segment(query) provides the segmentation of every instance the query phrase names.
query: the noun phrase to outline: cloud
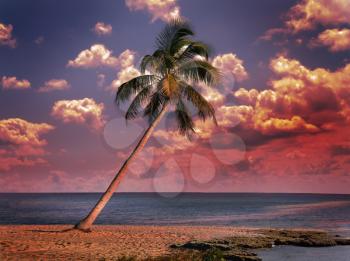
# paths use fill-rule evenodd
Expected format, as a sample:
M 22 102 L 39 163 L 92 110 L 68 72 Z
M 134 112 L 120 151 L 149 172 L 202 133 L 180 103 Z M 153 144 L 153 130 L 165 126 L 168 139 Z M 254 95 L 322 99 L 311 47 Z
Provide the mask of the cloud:
M 267 143 L 252 148 L 247 151 L 246 160 L 240 164 L 233 167 L 235 171 L 230 171 L 230 176 L 234 180 L 239 180 L 239 184 L 233 184 L 238 190 L 240 186 L 244 185 L 246 189 L 252 188 L 253 191 L 262 188 L 266 191 L 317 192 L 323 192 L 341 191 L 346 192 L 349 185 L 348 170 L 350 166 L 349 162 L 346 163 L 347 155 L 333 155 L 334 149 L 334 144 L 344 144 L 344 142 L 349 142 L 348 134 L 349 128 L 345 127 L 334 132 L 322 132 L 312 135 L 304 134 L 276 139 L 272 139 Z
M 85 98 L 80 100 L 64 100 L 56 101 L 53 106 L 51 113 L 51 115 L 58 119 L 62 120 L 65 123 L 70 123 L 83 124 L 90 127 L 94 130 L 100 129 L 104 124 L 103 112 L 104 108 L 104 103 L 96 103 L 93 99 L 89 98 Z
M 249 105 L 255 105 L 259 95 L 259 91 L 258 91 L 255 89 L 247 90 L 243 88 L 240 88 L 234 93 L 235 97 L 239 100 L 244 104 Z
M 104 45 L 100 44 L 95 44 L 88 49 L 81 51 L 77 57 L 73 60 L 69 61 L 67 67 L 82 68 L 89 69 L 87 68 L 108 67 L 112 67 L 117 68 L 121 70 L 125 70 L 125 72 L 122 72 L 120 78 L 127 78 L 125 75 L 129 72 L 133 72 L 134 62 L 136 52 L 128 49 L 124 50 L 118 57 L 112 55 L 112 51 L 108 50 Z
M 285 22 L 286 27 L 294 33 L 307 30 L 313 29 L 319 24 L 326 26 L 327 25 L 338 25 L 350 22 L 350 2 L 347 0 L 303 0 L 291 8 L 287 14 L 287 18 Z
M 273 28 L 266 31 L 259 39 L 267 41 L 272 40 L 275 35 L 285 35 L 294 34 L 315 29 L 318 25 L 327 26 L 333 26 L 346 24 L 350 24 L 350 2 L 347 0 L 301 0 L 284 15 L 284 26 L 279 28 Z M 299 41 L 302 39 L 297 39 L 297 43 Z
M 105 66 L 108 67 L 113 67 L 117 66 L 118 62 L 118 59 L 112 55 L 112 51 L 108 50 L 104 45 L 100 44 L 95 44 L 90 47 L 90 49 L 86 49 L 80 52 L 77 57 L 73 60 L 69 60 L 68 64 L 67 65 L 68 67 L 79 68 L 93 68 Z
M 40 138 L 40 136 L 54 129 L 54 127 L 48 124 L 44 123 L 32 123 L 22 119 L 18 118 L 12 118 L 10 119 L 0 120 L 0 140 L 12 144 L 21 145 L 25 145 L 42 146 L 47 144 L 46 140 Z
M 102 88 L 104 86 L 106 78 L 105 74 L 101 74 L 101 73 L 97 75 L 97 79 L 96 83 L 98 87 Z
M 272 89 L 259 91 L 255 89 L 248 90 L 241 88 L 234 93 L 234 96 L 241 105 L 232 107 L 231 112 L 235 112 L 241 123 L 241 126 L 246 129 L 253 129 L 265 135 L 275 135 L 281 133 L 315 133 L 332 129 L 339 125 L 349 122 L 350 91 L 347 86 L 350 84 L 350 64 L 333 72 L 323 68 L 310 69 L 301 64 L 298 60 L 288 58 L 282 55 L 271 60 L 270 67 L 278 78 L 269 82 Z M 246 106 L 244 111 L 239 110 L 242 106 Z
M 135 52 L 131 50 L 127 49 L 121 53 L 118 58 L 118 64 L 119 70 L 116 77 L 106 89 L 106 90 L 110 91 L 114 93 L 119 87 L 122 84 L 132 79 L 133 78 L 141 75 L 140 71 L 136 68 L 134 63 L 136 52 Z
M 119 63 L 118 63 L 120 68 L 126 68 L 134 65 L 135 56 L 136 52 L 128 49 L 126 49 L 119 55 L 118 59 Z
M 243 65 L 243 61 L 236 56 L 238 55 L 231 53 L 227 53 L 225 54 L 216 56 L 213 60 L 212 62 L 213 66 L 214 66 L 219 69 L 222 73 L 230 75 L 230 74 L 233 75 L 236 81 L 242 81 L 248 78 L 248 74 L 244 66 Z
M 62 79 L 52 79 L 50 80 L 45 82 L 43 86 L 42 86 L 37 90 L 40 92 L 49 92 L 59 90 L 66 90 L 70 88 L 70 85 L 66 80 Z
M 117 76 L 107 88 L 107 90 L 114 92 L 118 89 L 120 85 L 140 75 L 141 74 L 140 71 L 133 66 L 129 66 L 120 70 L 117 74 Z
M 218 125 L 221 127 L 230 128 L 237 126 L 238 124 L 242 124 L 245 126 L 250 126 L 250 125 L 252 121 L 252 117 L 254 114 L 254 110 L 252 106 L 240 105 L 242 106 L 229 106 L 223 105 L 216 110 L 216 116 L 218 121 Z
M 350 29 L 349 29 L 343 28 L 345 29 L 329 29 L 324 31 L 318 35 L 317 39 L 314 39 L 311 43 L 311 47 L 318 46 L 324 46 L 328 47 L 330 51 L 335 52 L 350 50 Z
M 31 84 L 28 80 L 24 79 L 22 80 L 18 80 L 16 77 L 12 76 L 10 77 L 4 76 L 3 75 L 1 84 L 2 82 L 3 89 L 9 90 L 10 89 L 29 89 L 31 85 Z
M 96 34 L 100 36 L 106 35 L 110 35 L 112 32 L 112 26 L 110 24 L 106 24 L 102 22 L 97 22 L 94 27 L 93 30 L 95 33 Z
M 272 29 L 268 29 L 263 35 L 259 37 L 259 40 L 268 41 L 272 40 L 275 35 L 280 34 L 284 34 L 288 33 L 288 30 L 285 28 L 270 28 Z
M 7 25 L 0 23 L 0 46 L 2 45 L 6 45 L 12 48 L 15 48 L 17 43 L 16 44 L 16 40 L 12 35 L 13 27 L 11 24 Z
M 340 144 L 336 144 L 331 147 L 331 152 L 332 156 L 345 156 L 350 155 L 350 143 L 345 143 Z
M 297 85 L 289 85 L 287 81 L 285 85 L 278 86 L 273 84 L 273 88 L 284 88 L 284 91 L 291 91 L 296 92 L 301 91 L 307 89 L 306 85 L 313 86 L 320 86 L 326 88 L 331 89 L 340 94 L 344 90 L 345 86 L 350 85 L 350 64 L 348 64 L 342 68 L 334 71 L 333 72 L 324 68 L 309 69 L 303 65 L 296 59 L 290 59 L 284 56 L 279 56 L 272 60 L 270 66 L 273 71 L 277 74 L 283 76 L 284 78 L 289 77 L 294 80 L 304 84 L 303 86 Z
M 34 175 L 23 175 L 26 173 L 15 172 L 9 173 L 5 173 L 1 176 L 0 183 L 0 188 L 1 192 L 59 192 L 99 192 L 104 191 L 108 184 L 115 174 L 115 170 L 103 170 L 105 169 L 93 170 L 89 169 L 84 171 L 84 175 L 76 175 L 76 172 L 72 172 L 54 168 L 44 172 L 39 172 Z M 0 159 L 0 165 L 1 163 L 1 157 Z
M 146 10 L 152 15 L 152 22 L 156 21 L 158 19 L 165 21 L 170 21 L 170 20 L 175 18 L 180 17 L 180 8 L 178 5 L 176 0 L 125 0 L 125 2 L 128 8 L 133 11 Z
M 319 131 L 319 129 L 315 126 L 311 124 L 309 124 L 303 119 L 299 116 L 294 116 L 290 119 L 289 119 L 270 118 L 262 122 L 258 125 L 260 133 L 267 135 L 271 135 L 288 132 L 286 133 L 314 133 Z
M 24 166 L 34 166 L 38 164 L 45 164 L 47 161 L 40 157 L 46 154 L 46 153 L 43 147 L 47 145 L 47 141 L 41 136 L 53 130 L 53 126 L 46 123 L 34 123 L 18 118 L 13 118 L 9 119 L 0 120 L 0 142 L 4 144 L 0 150 L 0 171 L 7 171 L 15 167 Z
M 186 137 L 179 134 L 178 131 L 158 128 L 153 134 L 154 137 L 161 145 L 162 150 L 169 152 L 173 152 L 177 150 L 184 150 L 194 145 L 194 143 L 191 143 Z
M 0 170 L 3 171 L 8 171 L 16 167 L 32 167 L 41 164 L 45 164 L 48 162 L 47 161 L 41 158 L 33 158 L 35 159 L 26 158 L 12 157 L 9 155 L 3 155 L 0 159 Z
M 218 68 L 222 74 L 222 84 L 214 88 L 200 85 L 200 91 L 203 97 L 212 104 L 216 112 L 216 116 L 219 126 L 224 127 L 232 127 L 240 121 L 238 114 L 234 112 L 240 107 L 227 105 L 227 101 L 230 97 L 235 87 L 235 83 L 243 81 L 248 78 L 248 73 L 244 65 L 244 61 L 239 58 L 235 53 L 225 53 L 214 57 L 211 61 L 212 65 Z M 210 137 L 216 126 L 210 122 L 204 123 L 197 119 L 195 122 L 197 129 L 198 135 L 203 138 L 207 138 Z

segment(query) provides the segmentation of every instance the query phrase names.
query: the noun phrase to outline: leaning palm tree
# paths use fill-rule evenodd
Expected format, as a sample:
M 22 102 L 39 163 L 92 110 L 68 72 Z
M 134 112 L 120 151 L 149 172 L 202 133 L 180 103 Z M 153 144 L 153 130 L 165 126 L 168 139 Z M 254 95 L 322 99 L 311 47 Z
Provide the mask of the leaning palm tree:
M 157 50 L 151 55 L 144 56 L 140 64 L 141 75 L 123 84 L 118 88 L 116 96 L 116 103 L 119 105 L 127 101 L 132 97 L 133 99 L 125 115 L 125 120 L 130 120 L 135 119 L 143 110 L 143 116 L 148 118 L 149 122 L 149 126 L 141 138 L 112 181 L 108 188 L 88 215 L 75 226 L 77 230 L 90 231 L 92 225 L 113 194 L 127 172 L 127 168 L 131 161 L 145 145 L 156 126 L 169 108 L 175 109 L 174 110 L 178 128 L 180 134 L 188 136 L 195 131 L 194 123 L 187 104 L 192 104 L 191 108 L 194 109 L 199 118 L 203 120 L 210 118 L 216 123 L 214 108 L 206 100 L 196 89 L 193 85 L 203 83 L 208 86 L 213 86 L 217 84 L 220 76 L 218 70 L 208 62 L 209 52 L 208 46 L 202 42 L 193 39 L 194 33 L 189 24 L 182 20 L 176 19 L 167 24 L 156 40 L 156 44 Z

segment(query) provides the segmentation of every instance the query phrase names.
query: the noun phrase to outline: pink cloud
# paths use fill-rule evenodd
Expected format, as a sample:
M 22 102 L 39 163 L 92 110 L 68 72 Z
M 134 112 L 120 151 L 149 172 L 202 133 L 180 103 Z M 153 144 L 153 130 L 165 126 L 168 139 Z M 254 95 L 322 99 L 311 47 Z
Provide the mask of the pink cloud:
M 15 48 L 17 43 L 16 44 L 16 39 L 14 39 L 12 35 L 13 27 L 11 24 L 7 25 L 2 23 L 0 23 L 0 46 L 2 45 L 6 45 L 12 48 Z
M 70 123 L 83 124 L 90 127 L 94 130 L 100 129 L 104 124 L 104 119 L 103 115 L 104 105 L 103 103 L 96 103 L 94 99 L 89 98 L 85 98 L 80 100 L 61 100 L 55 102 L 52 108 L 51 115 L 58 119 L 62 120 L 65 123 Z
M 41 135 L 46 133 L 54 129 L 53 126 L 46 123 L 32 123 L 22 119 L 18 118 L 13 118 L 9 119 L 5 119 L 0 121 L 0 140 L 11 143 L 11 144 L 24 145 L 42 146 L 47 144 L 47 141 L 45 139 L 41 139 Z
M 272 40 L 275 35 L 285 34 L 285 35 L 298 33 L 315 29 L 318 25 L 327 26 L 333 26 L 345 24 L 350 24 L 350 2 L 347 0 L 301 0 L 290 9 L 284 17 L 284 26 L 279 28 L 273 28 L 266 31 L 260 38 L 262 40 Z M 297 43 L 300 42 L 301 39 L 297 39 Z
M 350 22 L 350 2 L 347 0 L 302 0 L 296 5 L 291 8 L 287 15 L 287 19 L 285 22 L 286 26 L 295 33 L 300 31 L 314 29 L 316 25 L 320 24 L 323 25 L 337 25 Z
M 172 19 L 180 17 L 180 8 L 178 5 L 176 0 L 125 0 L 125 2 L 128 8 L 133 11 L 145 10 L 149 12 L 152 16 L 152 22 L 157 21 L 155 20 L 160 19 L 164 21 L 169 21 Z
M 118 58 L 118 68 L 119 70 L 116 76 L 116 77 L 106 89 L 106 90 L 110 91 L 114 93 L 118 88 L 120 85 L 142 74 L 140 72 L 135 66 L 135 58 L 136 52 L 135 52 L 131 50 L 127 49 L 121 53 Z
M 278 78 L 270 81 L 271 89 L 259 91 L 254 89 L 248 90 L 242 88 L 236 91 L 234 95 L 241 104 L 239 108 L 246 106 L 250 109 L 241 112 L 235 105 L 231 111 L 237 113 L 242 126 L 246 129 L 253 129 L 260 132 L 265 135 L 274 135 L 280 133 L 313 133 L 333 128 L 337 125 L 345 122 L 349 122 L 349 114 L 350 110 L 348 100 L 350 93 L 347 87 L 350 83 L 350 64 L 333 72 L 323 68 L 310 69 L 303 65 L 297 60 L 288 58 L 282 55 L 271 60 L 270 67 Z
M 1 158 L 0 159 L 0 170 L 3 171 L 8 171 L 15 167 L 32 167 L 38 165 L 45 164 L 48 162 L 47 161 L 41 158 L 27 158 L 13 157 L 9 155 L 6 155 Z
M 62 79 L 52 79 L 50 80 L 45 82 L 43 86 L 42 86 L 37 90 L 40 92 L 49 92 L 59 90 L 66 90 L 70 88 L 70 85 L 66 80 Z
M 335 52 L 350 50 L 350 29 L 349 29 L 343 28 L 345 29 L 329 29 L 324 31 L 318 35 L 317 39 L 314 39 L 311 43 L 311 47 L 320 46 L 324 46 L 328 47 L 330 51 Z
M 31 85 L 31 84 L 28 80 L 24 79 L 23 80 L 19 80 L 15 77 L 14 76 L 10 77 L 4 76 L 2 78 L 1 84 L 2 82 L 3 89 L 7 90 L 12 89 L 19 89 L 17 90 L 24 89 L 29 89 Z
M 112 32 L 112 26 L 110 24 L 106 24 L 102 22 L 97 22 L 93 28 L 94 33 L 100 36 L 106 35 L 110 35 Z
M 240 81 L 242 81 L 248 78 L 248 74 L 244 66 L 244 64 L 243 60 L 239 59 L 236 54 L 230 53 L 226 53 L 226 54 L 215 56 L 212 62 L 213 66 L 214 66 L 219 69 L 222 73 L 226 74 L 230 74 L 234 76 L 235 80 Z
M 0 141 L 5 142 L 5 148 L 0 150 L 0 170 L 7 171 L 15 167 L 24 166 L 34 166 L 40 164 L 45 164 L 46 160 L 40 157 L 46 154 L 46 153 L 43 147 L 47 145 L 47 141 L 41 137 L 43 135 L 53 130 L 54 126 L 44 123 L 32 123 L 22 119 L 16 118 L 1 120 L 0 123 Z

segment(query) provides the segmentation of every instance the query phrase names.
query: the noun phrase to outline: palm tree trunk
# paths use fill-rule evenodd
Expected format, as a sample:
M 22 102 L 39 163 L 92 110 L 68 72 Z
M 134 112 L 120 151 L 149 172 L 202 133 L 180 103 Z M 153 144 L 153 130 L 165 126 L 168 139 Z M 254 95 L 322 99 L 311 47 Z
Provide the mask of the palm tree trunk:
M 130 155 L 124 163 L 117 174 L 115 176 L 108 188 L 88 215 L 77 224 L 73 228 L 87 232 L 91 231 L 91 227 L 98 216 L 110 199 L 123 178 L 127 172 L 128 165 L 129 165 L 132 159 L 136 156 L 138 152 L 140 152 L 147 142 L 156 126 L 160 121 L 166 112 L 167 106 L 168 105 L 164 105 L 163 109 L 150 125 Z

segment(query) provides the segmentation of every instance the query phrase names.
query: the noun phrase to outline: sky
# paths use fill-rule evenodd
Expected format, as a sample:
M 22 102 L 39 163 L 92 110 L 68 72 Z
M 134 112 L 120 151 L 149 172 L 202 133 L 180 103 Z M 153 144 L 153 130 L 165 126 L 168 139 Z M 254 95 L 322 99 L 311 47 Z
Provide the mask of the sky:
M 218 126 L 209 121 L 203 123 L 193 114 L 197 132 L 190 141 L 176 132 L 171 111 L 162 120 L 144 149 L 133 162 L 118 191 L 149 192 L 277 192 L 300 193 L 350 193 L 350 56 L 350 0 L 220 0 L 122 0 L 86 1 L 38 0 L 34 1 L 2 0 L 0 4 L 0 192 L 89 192 L 104 191 L 147 127 L 147 122 L 143 117 L 127 123 L 123 117 L 127 103 L 118 108 L 114 102 L 116 91 L 121 84 L 140 75 L 139 64 L 142 57 L 154 51 L 156 36 L 168 21 L 178 17 L 188 20 L 196 31 L 195 38 L 208 43 L 213 51 L 209 61 L 223 74 L 222 83 L 217 87 L 195 86 L 215 108 Z

